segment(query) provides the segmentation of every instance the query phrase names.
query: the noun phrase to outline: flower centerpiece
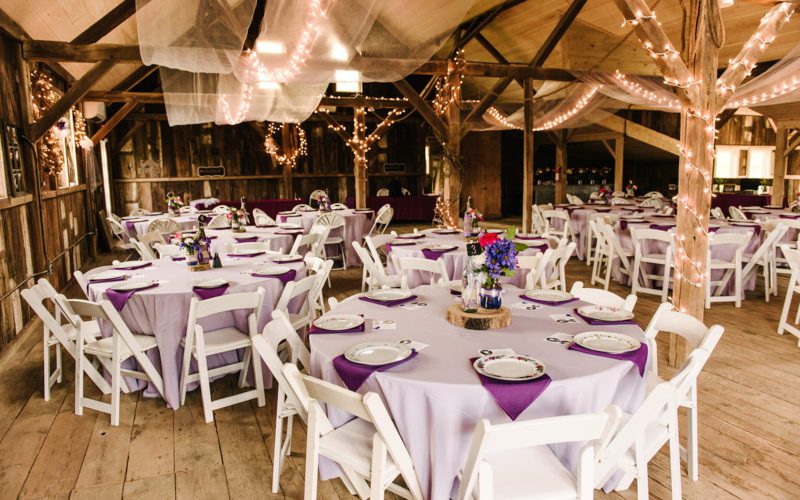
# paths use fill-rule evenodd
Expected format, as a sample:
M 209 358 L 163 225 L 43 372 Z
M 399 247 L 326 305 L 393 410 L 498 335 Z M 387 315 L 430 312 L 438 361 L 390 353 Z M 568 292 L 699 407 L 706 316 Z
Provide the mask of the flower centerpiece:
M 480 277 L 480 287 L 479 300 L 481 308 L 489 310 L 498 309 L 502 306 L 502 285 L 499 278 L 513 276 L 517 268 L 517 254 L 528 246 L 512 242 L 515 236 L 515 230 L 511 228 L 501 235 L 494 233 L 484 233 L 480 236 L 478 241 L 482 254 L 472 258 L 472 265 L 475 275 Z
M 322 193 L 317 195 L 316 199 L 319 211 L 323 212 L 327 212 L 331 211 L 331 204 L 329 199 L 326 193 Z
M 231 221 L 231 230 L 234 232 L 245 232 L 245 227 L 244 229 L 243 223 L 246 219 L 247 214 L 245 210 L 238 208 L 230 207 L 228 213 L 226 214 L 227 218 Z
M 176 236 L 179 242 L 179 248 L 184 251 L 186 258 L 186 264 L 189 266 L 197 266 L 199 263 L 199 256 L 202 250 L 202 243 L 196 236 L 196 234 L 190 233 L 185 234 L 177 233 Z
M 180 197 L 175 195 L 171 190 L 166 196 L 166 203 L 169 211 L 175 214 L 180 213 L 180 210 L 184 205 Z
M 476 209 L 471 207 L 468 199 L 467 209 L 464 214 L 463 221 L 464 226 L 463 228 L 465 237 L 475 236 L 479 229 L 478 222 L 482 222 L 484 219 L 482 213 Z
M 632 180 L 629 180 L 627 185 L 626 188 L 626 195 L 629 197 L 634 197 L 635 195 L 636 190 L 638 190 L 638 186 L 634 184 Z

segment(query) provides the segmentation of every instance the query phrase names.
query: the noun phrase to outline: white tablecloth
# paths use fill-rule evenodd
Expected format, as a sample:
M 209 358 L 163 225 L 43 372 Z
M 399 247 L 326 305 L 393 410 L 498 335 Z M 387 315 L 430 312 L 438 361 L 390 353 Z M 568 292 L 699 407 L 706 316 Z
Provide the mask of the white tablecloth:
M 390 308 L 365 302 L 353 297 L 341 303 L 333 312 L 365 314 L 367 333 L 310 335 L 313 375 L 344 386 L 331 361 L 354 344 L 371 341 L 395 341 L 410 339 L 429 344 L 415 359 L 386 371 L 373 373 L 361 387 L 358 392 L 374 391 L 382 396 L 410 453 L 426 499 L 449 499 L 458 473 L 466 458 L 472 434 L 479 419 L 486 418 L 495 423 L 510 422 L 509 418 L 481 384 L 470 363 L 480 349 L 512 348 L 516 353 L 530 355 L 544 362 L 553 381 L 543 394 L 518 417 L 517 421 L 554 416 L 603 411 L 609 404 L 617 404 L 625 411 L 634 412 L 645 398 L 645 386 L 636 366 L 632 363 L 568 350 L 565 345 L 544 340 L 555 332 L 576 333 L 600 329 L 628 334 L 640 340 L 644 338 L 642 330 L 634 325 L 592 327 L 579 320 L 574 324 L 558 324 L 548 315 L 569 312 L 582 303 L 576 302 L 560 307 L 542 306 L 534 311 L 512 308 L 513 322 L 508 328 L 481 332 L 455 327 L 445 320 L 445 308 L 455 300 L 446 288 L 423 286 L 413 290 L 428 306 L 412 311 L 397 307 Z M 573 445 L 555 446 L 554 450 L 568 467 L 574 468 L 580 447 L 580 443 Z M 370 324 L 373 319 L 397 321 L 397 330 L 373 331 Z M 518 303 L 521 290 L 507 285 L 503 305 Z M 342 425 L 348 417 L 332 410 L 329 415 L 334 425 Z M 324 478 L 336 472 L 328 467 L 321 469 Z
M 228 229 L 205 229 L 207 237 L 217 237 L 211 240 L 211 249 L 212 255 L 218 252 L 221 256 L 231 250 L 238 243 L 236 238 L 245 239 L 256 236 L 258 242 L 269 242 L 271 251 L 281 251 L 285 254 L 289 252 L 297 235 L 283 234 L 287 231 L 277 227 L 272 227 L 266 228 L 251 226 L 246 226 L 246 232 L 242 233 L 235 233 Z
M 341 229 L 331 230 L 330 237 L 344 236 L 346 262 L 348 266 L 361 266 L 361 262 L 352 245 L 353 240 L 363 244 L 363 237 L 368 234 L 373 224 L 375 215 L 374 212 L 356 211 L 352 209 L 343 209 L 329 212 L 343 217 L 345 221 L 344 234 Z M 300 217 L 296 217 L 290 216 L 285 218 L 285 222 L 303 225 L 305 233 L 308 233 L 314 222 L 320 215 L 320 211 L 315 210 L 311 211 L 299 211 Z M 337 246 L 327 245 L 326 250 L 328 256 L 334 256 L 339 254 Z M 280 222 L 286 217 L 279 214 L 276 219 Z
M 182 230 L 189 230 L 197 227 L 197 220 L 198 214 L 190 214 L 177 216 L 166 214 L 150 215 L 138 217 L 132 220 L 136 222 L 130 222 L 127 220 L 123 219 L 122 224 L 128 231 L 130 236 L 138 238 L 147 233 L 149 224 L 156 219 L 169 218 L 178 224 Z
M 267 323 L 284 287 L 279 279 L 254 277 L 247 273 L 259 263 L 267 261 L 264 256 L 249 258 L 229 259 L 222 256 L 224 268 L 198 272 L 189 271 L 185 263 L 166 260 L 154 261 L 152 266 L 128 272 L 132 279 L 151 281 L 158 280 L 162 283 L 158 287 L 134 293 L 120 312 L 122 318 L 133 333 L 155 335 L 159 349 L 149 351 L 148 355 L 162 374 L 166 402 L 174 410 L 180 406 L 179 387 L 183 351 L 179 341 L 185 336 L 191 299 L 195 296 L 192 290 L 192 282 L 223 277 L 231 283 L 226 293 L 250 292 L 264 286 L 265 296 L 260 318 L 259 331 Z M 230 326 L 234 326 L 247 333 L 247 314 L 244 310 L 233 313 L 225 313 L 205 318 L 200 324 L 208 330 Z M 89 284 L 89 299 L 95 301 L 105 299 L 105 290 L 118 282 Z M 209 357 L 209 368 L 235 361 L 236 353 L 224 355 Z M 296 280 L 306 276 L 304 262 L 282 265 L 297 272 Z M 154 397 L 158 395 L 154 387 L 147 385 L 144 396 Z M 111 268 L 102 266 L 87 273 L 87 280 L 97 273 Z M 271 384 L 271 374 L 265 369 L 265 383 Z

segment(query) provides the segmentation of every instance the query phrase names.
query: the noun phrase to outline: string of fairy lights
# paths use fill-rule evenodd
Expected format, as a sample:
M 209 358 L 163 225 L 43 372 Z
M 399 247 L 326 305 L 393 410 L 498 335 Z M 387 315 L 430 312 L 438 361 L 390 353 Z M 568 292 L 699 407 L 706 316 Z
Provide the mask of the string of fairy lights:
M 455 52 L 451 65 L 449 64 L 445 75 L 437 77 L 435 84 L 435 96 L 432 103 L 433 109 L 437 115 L 443 115 L 449 106 L 454 102 L 461 102 L 461 89 L 464 77 L 464 69 L 466 65 L 465 54 L 463 48 Z M 454 73 L 458 78 L 453 78 Z
M 265 150 L 278 165 L 290 168 L 294 168 L 299 158 L 307 156 L 307 143 L 305 131 L 299 124 L 281 123 L 269 123 L 264 143 Z M 290 144 L 284 143 L 279 147 L 274 137 L 276 133 L 281 132 L 287 128 L 285 127 L 290 127 L 290 132 L 296 133 L 298 143 L 296 148 L 292 148 Z
M 580 96 L 574 104 L 565 111 L 560 112 L 554 117 L 545 121 L 542 125 L 533 128 L 534 131 L 541 131 L 554 129 L 577 115 L 591 102 L 593 98 L 602 87 L 602 85 L 592 85 L 584 94 Z
M 367 108 L 354 108 L 353 132 L 346 142 L 351 149 L 357 162 L 367 166 L 367 155 L 373 146 L 381 137 L 386 129 L 390 127 L 406 113 L 408 109 L 398 108 L 394 108 L 389 111 L 387 115 L 374 129 L 370 134 L 367 135 L 366 120 L 358 118 L 359 113 L 364 114 L 365 112 L 376 113 L 373 107 Z M 343 134 L 347 131 L 345 126 L 340 124 L 333 124 L 329 123 L 327 127 L 332 131 L 339 134 Z M 321 113 L 330 114 L 327 109 L 321 108 L 316 111 Z

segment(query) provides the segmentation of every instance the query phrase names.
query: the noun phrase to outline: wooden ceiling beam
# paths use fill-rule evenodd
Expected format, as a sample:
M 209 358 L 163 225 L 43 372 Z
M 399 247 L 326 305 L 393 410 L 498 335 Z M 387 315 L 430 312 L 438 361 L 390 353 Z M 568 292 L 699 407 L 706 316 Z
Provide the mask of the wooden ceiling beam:
M 107 72 L 111 70 L 116 63 L 113 59 L 98 62 L 68 89 L 60 99 L 54 103 L 52 107 L 33 125 L 31 130 L 32 142 L 36 142 L 74 105 L 87 94 L 92 86 L 104 76 Z
M 415 109 L 434 130 L 441 140 L 445 140 L 448 136 L 448 127 L 443 121 L 428 104 L 406 80 L 402 79 L 393 83 L 400 93 L 409 100 Z
M 94 62 L 111 59 L 115 59 L 119 62 L 141 62 L 141 58 L 138 45 L 104 44 L 75 44 L 57 41 L 27 40 L 23 42 L 23 58 L 32 61 L 45 61 Z
M 114 91 L 129 91 L 155 71 L 158 69 L 158 65 L 154 65 L 148 66 L 142 65 L 132 72 L 113 88 Z
M 77 44 L 91 44 L 97 42 L 116 28 L 132 16 L 136 10 L 136 0 L 121 0 L 123 1 L 73 39 L 70 43 Z
M 505 64 L 510 64 L 509 62 L 489 40 L 483 35 L 483 34 L 479 33 L 475 35 L 475 40 L 479 42 L 483 47 L 498 63 Z M 516 78 L 515 80 L 520 86 L 520 87 L 524 88 L 524 79 L 520 78 Z
M 597 121 L 595 123 L 614 132 L 639 141 L 677 156 L 679 153 L 678 144 L 679 140 L 670 136 L 631 121 L 617 115 L 608 115 L 607 117 Z
M 0 9 L 0 29 L 16 40 L 19 41 L 23 41 L 29 39 L 27 32 L 11 17 L 4 10 Z
M 470 41 L 478 35 L 502 13 L 524 2 L 526 0 L 508 0 L 471 20 L 471 22 L 462 24 L 462 28 L 466 30 L 459 40 L 455 48 L 463 48 Z
M 123 119 L 140 105 L 135 100 L 131 100 L 123 105 L 118 111 L 106 121 L 103 125 L 91 138 L 92 141 L 95 146 L 109 134 Z
M 533 67 L 540 67 L 543 62 L 548 58 L 579 13 L 585 4 L 587 0 L 573 0 L 545 41 L 534 56 L 528 66 Z M 471 111 L 462 123 L 461 134 L 462 138 L 467 133 L 472 122 L 483 115 L 494 103 L 513 80 L 510 76 L 505 76 L 499 80 Z
M 787 157 L 800 146 L 800 132 L 795 131 L 793 136 L 789 140 L 788 145 L 784 152 L 784 157 Z

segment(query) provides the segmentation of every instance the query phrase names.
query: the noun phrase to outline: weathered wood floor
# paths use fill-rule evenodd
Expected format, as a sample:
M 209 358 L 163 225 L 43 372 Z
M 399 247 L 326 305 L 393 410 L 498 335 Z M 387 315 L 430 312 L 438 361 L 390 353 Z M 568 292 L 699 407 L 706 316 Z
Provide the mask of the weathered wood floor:
M 73 414 L 72 360 L 65 354 L 65 381 L 54 388 L 50 402 L 44 402 L 41 393 L 41 339 L 38 326 L 34 326 L 0 356 L 0 498 L 237 498 L 302 498 L 304 467 L 304 429 L 297 425 L 293 443 L 293 455 L 281 475 L 282 492 L 274 496 L 270 491 L 275 392 L 270 392 L 266 408 L 246 403 L 215 412 L 215 424 L 204 424 L 198 390 L 190 394 L 187 405 L 174 412 L 158 400 L 140 398 L 138 394 L 123 396 L 121 426 L 112 428 L 107 415 L 88 410 L 82 418 Z M 700 379 L 700 481 L 693 483 L 682 477 L 685 498 L 800 498 L 800 350 L 794 337 L 775 334 L 786 281 L 783 277 L 779 298 L 766 305 L 760 291 L 750 292 L 741 310 L 727 304 L 714 304 L 705 321 L 724 325 L 727 331 Z M 650 489 L 652 498 L 669 498 L 666 454 L 662 452 L 650 465 Z M 333 294 L 343 298 L 359 290 L 360 271 L 333 272 Z M 320 498 L 351 498 L 340 481 L 320 483 Z M 643 295 L 635 308 L 639 319 L 645 324 L 659 303 Z M 588 267 L 576 260 L 568 268 L 570 280 L 588 280 Z M 213 390 L 221 394 L 234 390 L 234 376 L 213 383 Z M 622 494 L 626 498 L 635 498 L 635 489 Z M 619 287 L 612 288 L 618 293 L 626 293 Z

